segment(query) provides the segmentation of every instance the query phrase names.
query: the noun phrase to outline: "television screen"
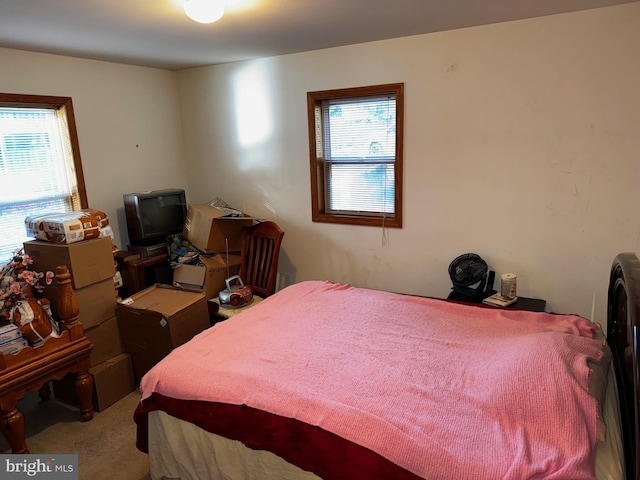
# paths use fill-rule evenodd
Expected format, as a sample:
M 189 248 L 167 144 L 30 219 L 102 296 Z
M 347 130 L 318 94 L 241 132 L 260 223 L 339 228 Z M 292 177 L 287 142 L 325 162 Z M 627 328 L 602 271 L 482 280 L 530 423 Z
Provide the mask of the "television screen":
M 167 236 L 182 232 L 187 210 L 185 192 L 181 189 L 168 189 L 148 192 L 127 194 L 123 195 L 130 244 L 144 246 L 164 242 Z

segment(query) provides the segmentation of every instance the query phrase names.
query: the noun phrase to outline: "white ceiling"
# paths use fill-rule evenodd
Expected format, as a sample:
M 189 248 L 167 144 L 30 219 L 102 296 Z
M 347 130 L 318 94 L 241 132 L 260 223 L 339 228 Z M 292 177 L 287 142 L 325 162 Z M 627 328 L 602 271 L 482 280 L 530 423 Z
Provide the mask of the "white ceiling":
M 196 23 L 186 17 L 182 9 L 182 0 L 0 0 L 0 47 L 28 50 L 175 70 L 359 43 L 581 10 L 628 3 L 633 0 L 227 0 L 226 13 L 220 21 L 207 25 Z

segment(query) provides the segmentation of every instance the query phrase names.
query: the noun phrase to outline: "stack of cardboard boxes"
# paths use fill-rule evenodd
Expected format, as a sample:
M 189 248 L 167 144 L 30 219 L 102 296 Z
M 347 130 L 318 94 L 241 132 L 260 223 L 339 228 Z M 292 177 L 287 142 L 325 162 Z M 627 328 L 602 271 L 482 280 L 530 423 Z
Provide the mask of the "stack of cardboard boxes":
M 215 297 L 225 288 L 225 280 L 239 272 L 242 229 L 254 223 L 254 219 L 247 216 L 239 216 L 210 205 L 189 205 L 183 237 L 198 249 L 203 265 L 178 265 L 174 271 L 174 285 L 154 285 L 118 302 L 114 283 L 115 267 L 111 238 L 104 237 L 65 244 L 34 240 L 24 244 L 25 252 L 33 258 L 33 270 L 54 272 L 58 265 L 66 265 L 72 274 L 73 286 L 79 306 L 79 320 L 83 325 L 85 334 L 94 346 L 91 356 L 91 371 L 95 382 L 94 408 L 100 412 L 133 390 L 145 373 L 172 350 L 210 326 L 208 299 Z M 72 376 L 54 383 L 54 393 L 57 399 L 77 403 Z M 57 286 L 46 287 L 45 296 L 51 300 L 53 311 L 57 310 Z
M 35 240 L 23 243 L 25 252 L 33 258 L 32 270 L 55 272 L 58 265 L 67 265 L 72 276 L 72 284 L 79 308 L 79 320 L 83 325 L 85 335 L 94 346 L 90 356 L 92 366 L 90 372 L 94 377 L 94 407 L 98 412 L 105 409 L 135 389 L 131 357 L 124 351 L 116 315 L 116 292 L 114 282 L 115 270 L 111 237 L 103 237 L 67 244 Z M 68 376 L 61 380 L 53 382 L 54 394 L 57 399 L 76 404 L 77 400 L 73 384 L 74 376 Z M 55 280 L 52 285 L 45 288 L 44 296 L 52 301 L 52 311 L 56 313 L 58 294 Z
M 216 296 L 224 287 L 227 278 L 238 273 L 240 262 L 240 250 L 242 230 L 253 223 L 253 219 L 247 216 L 237 217 L 211 205 L 189 205 L 183 235 L 183 237 L 200 251 L 200 259 L 204 265 L 179 265 L 175 267 L 173 275 L 174 286 L 155 285 L 122 300 L 116 308 L 125 351 L 132 355 L 135 378 L 139 382 L 146 372 L 173 350 L 210 326 L 208 299 Z

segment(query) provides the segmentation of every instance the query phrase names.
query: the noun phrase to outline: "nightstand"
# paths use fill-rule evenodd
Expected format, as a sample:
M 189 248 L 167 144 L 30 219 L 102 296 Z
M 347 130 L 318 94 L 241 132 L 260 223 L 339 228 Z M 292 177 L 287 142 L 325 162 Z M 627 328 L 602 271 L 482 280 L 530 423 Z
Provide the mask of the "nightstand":
M 518 300 L 509 306 L 504 308 L 517 309 L 535 312 L 544 312 L 546 308 L 546 301 L 542 299 L 537 299 L 518 296 Z M 446 299 L 469 304 L 479 304 L 486 305 L 482 303 L 482 298 L 474 298 L 459 294 L 458 292 L 452 291 Z M 504 307 L 492 307 L 495 308 L 502 308 Z
M 542 299 L 537 299 L 525 297 L 518 296 L 518 300 L 506 308 L 525 310 L 535 312 L 545 312 L 546 306 L 546 301 Z

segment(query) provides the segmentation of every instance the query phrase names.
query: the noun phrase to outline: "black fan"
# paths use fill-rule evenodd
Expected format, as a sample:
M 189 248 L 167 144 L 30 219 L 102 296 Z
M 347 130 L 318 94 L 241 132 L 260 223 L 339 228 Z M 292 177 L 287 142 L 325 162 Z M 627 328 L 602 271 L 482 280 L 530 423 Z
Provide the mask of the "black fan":
M 455 258 L 448 267 L 449 275 L 453 284 L 452 290 L 468 297 L 480 297 L 484 298 L 491 291 L 495 274 L 493 271 L 488 274 L 488 268 L 487 264 L 479 255 L 472 253 L 466 253 Z M 484 291 L 486 286 L 489 291 Z

